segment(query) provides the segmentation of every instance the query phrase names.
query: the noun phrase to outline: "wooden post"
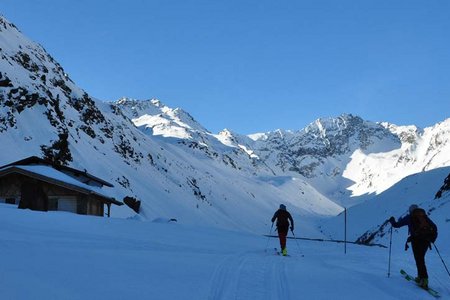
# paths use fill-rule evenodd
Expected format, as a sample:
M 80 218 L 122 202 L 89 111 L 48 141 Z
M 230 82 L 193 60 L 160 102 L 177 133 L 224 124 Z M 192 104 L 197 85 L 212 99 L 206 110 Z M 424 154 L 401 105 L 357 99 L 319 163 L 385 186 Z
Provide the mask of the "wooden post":
M 108 213 L 107 211 L 107 216 L 110 217 L 110 213 L 111 203 L 107 203 L 107 209 Z

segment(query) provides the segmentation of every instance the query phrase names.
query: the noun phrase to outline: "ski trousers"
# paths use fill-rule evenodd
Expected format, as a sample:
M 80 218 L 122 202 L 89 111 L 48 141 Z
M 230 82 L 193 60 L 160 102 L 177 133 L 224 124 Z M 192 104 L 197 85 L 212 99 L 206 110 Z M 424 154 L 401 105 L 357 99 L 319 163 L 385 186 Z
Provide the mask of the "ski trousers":
M 412 239 L 411 243 L 414 256 L 416 264 L 418 277 L 421 278 L 428 278 L 427 267 L 426 269 L 425 260 L 425 255 L 430 245 L 428 241 L 420 239 Z
M 277 227 L 278 235 L 280 243 L 281 250 L 285 249 L 286 247 L 286 242 L 288 231 L 288 226 L 284 227 L 285 226 L 281 227 L 279 226 Z

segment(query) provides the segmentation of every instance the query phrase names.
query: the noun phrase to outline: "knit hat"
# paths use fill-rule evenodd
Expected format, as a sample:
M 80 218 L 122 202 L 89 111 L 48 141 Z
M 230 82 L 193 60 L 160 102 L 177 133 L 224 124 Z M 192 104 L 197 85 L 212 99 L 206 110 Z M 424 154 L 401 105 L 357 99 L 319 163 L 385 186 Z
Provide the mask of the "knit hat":
M 286 206 L 284 204 L 280 204 L 280 207 L 278 207 L 282 210 L 286 210 Z
M 419 208 L 418 205 L 414 204 L 412 204 L 409 208 L 409 213 L 412 213 L 415 209 Z

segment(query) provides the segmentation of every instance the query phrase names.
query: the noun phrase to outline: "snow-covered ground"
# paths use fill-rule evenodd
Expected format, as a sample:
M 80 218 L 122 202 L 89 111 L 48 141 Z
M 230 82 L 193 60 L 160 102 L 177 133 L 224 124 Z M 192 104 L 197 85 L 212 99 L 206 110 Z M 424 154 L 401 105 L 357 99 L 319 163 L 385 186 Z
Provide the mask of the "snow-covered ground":
M 288 240 L 289 257 L 276 256 L 273 250 L 278 244 L 277 240 L 252 234 L 221 230 L 209 227 L 196 227 L 163 220 L 152 222 L 135 219 L 122 219 L 93 217 L 60 212 L 44 213 L 17 209 L 14 205 L 0 204 L 0 211 L 0 291 L 1 299 L 363 299 L 427 299 L 431 297 L 427 293 L 404 280 L 399 274 L 399 269 L 404 268 L 414 275 L 415 269 L 412 253 L 403 251 L 404 234 L 394 234 L 392 250 L 391 277 L 387 277 L 389 252 L 387 248 L 348 245 L 346 255 L 343 244 Z M 450 279 L 434 249 L 426 255 L 431 285 L 442 294 L 442 299 L 450 298 Z M 304 235 L 302 220 L 297 220 L 296 233 L 298 237 Z M 441 253 L 446 261 L 450 264 L 450 256 L 447 248 L 442 246 Z

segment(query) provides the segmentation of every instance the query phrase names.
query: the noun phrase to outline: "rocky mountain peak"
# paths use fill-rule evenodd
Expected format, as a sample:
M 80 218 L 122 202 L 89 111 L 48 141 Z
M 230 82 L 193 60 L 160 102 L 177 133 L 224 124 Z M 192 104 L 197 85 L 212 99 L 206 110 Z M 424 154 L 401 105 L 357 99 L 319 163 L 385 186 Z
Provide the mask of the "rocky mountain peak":
M 307 132 L 315 133 L 320 136 L 325 136 L 331 134 L 338 134 L 344 130 L 348 129 L 348 128 L 361 126 L 364 122 L 364 120 L 358 116 L 355 116 L 351 114 L 344 114 L 337 117 L 324 118 L 320 118 L 315 121 L 306 127 L 305 130 Z
M 157 99 L 145 100 L 139 100 L 127 98 L 122 98 L 112 104 L 118 107 L 126 116 L 132 120 L 136 126 L 141 128 L 145 131 L 151 129 L 152 134 L 157 135 L 162 135 L 168 137 L 174 137 L 184 139 L 192 139 L 196 136 L 210 133 L 187 112 L 180 108 L 170 108 Z
M 166 107 L 162 102 L 156 99 L 144 100 L 140 100 L 124 97 L 112 103 L 114 105 L 120 108 L 125 115 L 131 119 L 139 117 L 143 115 L 155 115 L 163 113 L 163 108 Z

